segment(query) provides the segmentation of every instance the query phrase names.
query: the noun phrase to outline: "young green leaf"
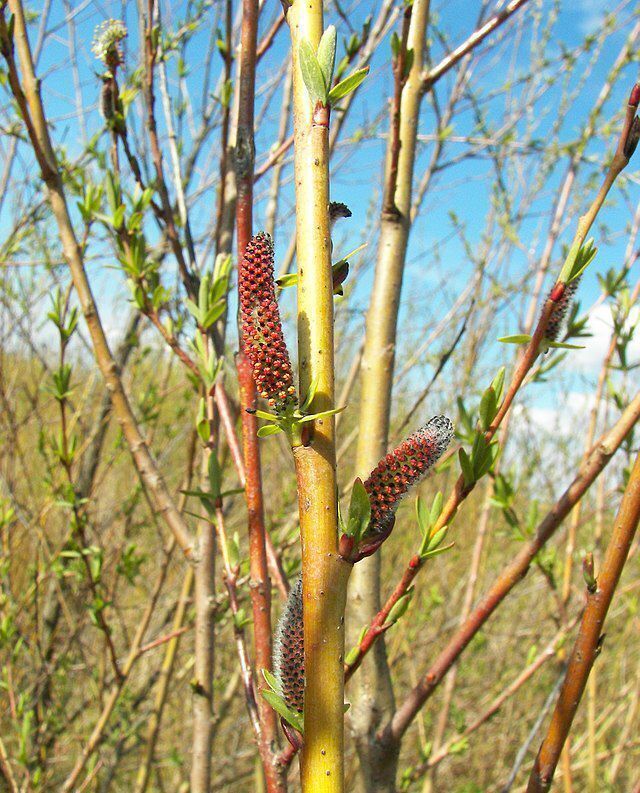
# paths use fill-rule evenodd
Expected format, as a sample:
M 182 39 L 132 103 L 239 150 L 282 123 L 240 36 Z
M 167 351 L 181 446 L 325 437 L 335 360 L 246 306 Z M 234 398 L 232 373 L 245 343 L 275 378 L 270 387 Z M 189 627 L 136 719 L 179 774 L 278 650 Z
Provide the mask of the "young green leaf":
M 438 491 L 435 496 L 433 500 L 432 506 L 430 511 L 429 520 L 431 526 L 435 525 L 436 522 L 442 512 L 443 504 L 443 495 L 441 491 Z
M 299 50 L 299 61 L 302 77 L 313 105 L 320 103 L 326 106 L 327 102 L 327 89 L 321 67 L 310 43 L 305 39 L 300 41 Z
M 319 43 L 317 54 L 317 58 L 324 80 L 325 88 L 331 85 L 335 63 L 336 45 L 336 30 L 334 26 L 330 24 L 324 32 Z
M 403 79 L 406 79 L 409 75 L 413 66 L 414 61 L 415 57 L 415 52 L 413 48 L 409 48 L 406 52 L 404 68 Z
M 246 492 L 244 487 L 240 487 L 238 488 L 234 488 L 227 490 L 223 491 L 219 496 L 224 499 L 224 498 Z
M 211 327 L 222 315 L 226 309 L 226 305 L 225 301 L 220 301 L 212 306 L 211 306 L 202 319 L 201 326 L 205 330 Z
M 185 298 L 185 305 L 187 309 L 194 319 L 199 323 L 200 315 L 200 311 L 197 305 L 189 298 Z
M 276 694 L 281 695 L 282 693 L 282 689 L 280 684 L 275 676 L 267 669 L 263 668 L 261 671 L 264 679 L 270 689 Z
M 427 552 L 438 548 L 444 539 L 448 531 L 448 526 L 445 526 L 434 534 L 429 540 L 426 548 Z
M 298 732 L 303 733 L 303 720 L 302 716 L 287 706 L 281 696 L 270 690 L 261 690 L 262 695 L 269 704 L 285 721 L 295 728 Z
M 257 436 L 261 438 L 276 434 L 283 431 L 282 426 L 275 424 L 267 424 L 258 429 Z
M 200 283 L 198 297 L 198 309 L 200 318 L 204 319 L 208 310 L 208 303 L 210 280 L 210 276 L 206 273 L 202 278 Z
M 589 238 L 581 247 L 577 242 L 571 246 L 563 264 L 558 280 L 563 283 L 567 284 L 579 277 L 596 255 L 597 251 L 593 243 L 593 238 Z
M 491 387 L 494 391 L 496 395 L 496 399 L 499 404 L 502 397 L 503 393 L 505 377 L 505 368 L 503 365 L 498 371 L 491 384 Z
M 442 554 L 453 548 L 455 544 L 453 542 L 447 545 L 439 547 L 429 551 L 424 551 L 420 556 L 421 561 L 425 561 L 429 559 Z
M 367 247 L 368 243 L 363 243 L 342 257 L 332 265 L 334 271 L 339 267 L 344 264 L 348 262 L 354 255 L 362 250 Z
M 481 399 L 479 410 L 482 428 L 488 430 L 497 412 L 498 405 L 497 402 L 497 394 L 491 386 L 485 390 Z
M 312 403 L 316 393 L 319 381 L 318 375 L 312 379 L 310 384 L 309 389 L 303 403 L 300 407 L 300 411 L 304 413 L 308 409 Z
M 459 460 L 466 486 L 469 487 L 475 483 L 475 478 L 473 469 L 470 458 L 465 449 L 461 448 L 459 450 Z
M 392 54 L 395 60 L 397 58 L 400 52 L 401 44 L 401 40 L 397 32 L 394 31 L 391 36 L 390 42 L 392 51 Z
M 368 66 L 363 69 L 357 70 L 340 82 L 330 90 L 328 96 L 329 104 L 333 104 L 356 89 L 363 81 L 369 72 Z
M 206 416 L 205 404 L 205 400 L 201 398 L 198 405 L 198 409 L 196 421 L 196 426 L 197 432 L 202 442 L 206 444 L 209 440 L 210 434 L 210 429 L 209 422 Z
M 291 287 L 297 284 L 298 280 L 298 273 L 289 273 L 276 279 L 276 283 L 278 287 L 282 289 L 286 288 Z
M 233 537 L 227 540 L 227 552 L 231 569 L 238 569 L 240 564 L 240 554 L 239 535 L 235 531 Z
M 317 413 L 304 416 L 297 420 L 300 425 L 301 424 L 331 416 L 340 413 L 345 410 L 347 406 L 345 406 L 324 411 Z
M 397 601 L 391 609 L 385 623 L 387 625 L 393 625 L 406 613 L 412 598 L 414 590 L 411 588 Z
M 416 516 L 419 528 L 423 534 L 429 531 L 431 525 L 429 512 L 425 503 L 420 497 L 416 497 Z
M 366 531 L 370 521 L 371 513 L 371 507 L 369 495 L 366 490 L 360 478 L 356 478 L 352 491 L 347 522 L 347 534 L 354 537 L 356 543 L 359 541 Z
M 254 414 L 258 417 L 266 420 L 272 422 L 278 418 L 276 414 L 264 411 L 257 409 Z
M 551 348 L 568 349 L 574 350 L 579 349 L 585 349 L 585 347 L 581 345 L 575 345 L 562 342 L 557 342 L 549 341 L 551 342 L 546 342 L 547 346 Z
M 503 343 L 518 344 L 523 344 L 527 343 L 531 340 L 531 336 L 527 334 L 514 334 L 516 335 L 507 336 L 498 338 L 498 341 Z

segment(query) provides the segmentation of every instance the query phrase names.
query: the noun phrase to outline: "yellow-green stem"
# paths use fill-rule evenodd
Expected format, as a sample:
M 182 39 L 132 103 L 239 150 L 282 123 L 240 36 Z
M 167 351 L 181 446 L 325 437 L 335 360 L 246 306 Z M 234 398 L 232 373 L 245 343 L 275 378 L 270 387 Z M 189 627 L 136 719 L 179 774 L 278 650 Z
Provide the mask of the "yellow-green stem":
M 307 446 L 294 447 L 297 476 L 302 548 L 305 642 L 305 698 L 304 745 L 301 761 L 302 790 L 306 793 L 339 793 L 343 792 L 343 669 L 344 639 L 343 618 L 349 567 L 337 556 L 337 521 L 334 418 L 330 417 L 312 423 Z M 315 413 L 332 408 L 334 399 L 333 300 L 329 214 L 329 164 L 328 127 L 313 124 L 313 108 L 299 69 L 298 54 L 300 41 L 305 38 L 316 49 L 323 31 L 322 0 L 296 0 L 286 9 L 293 51 L 294 156 L 297 222 L 296 236 L 298 271 L 298 334 L 301 399 L 305 396 L 312 381 L 318 382 L 312 408 Z
M 391 141 L 388 146 L 385 181 L 388 198 L 383 209 L 374 284 L 366 324 L 366 333 L 361 370 L 360 424 L 356 460 L 356 475 L 364 479 L 387 451 L 398 314 L 407 245 L 411 222 L 410 218 L 412 187 L 419 113 L 423 90 L 422 80 L 424 43 L 429 9 L 429 0 L 415 0 L 406 46 L 414 52 L 412 68 L 402 92 L 398 133 L 399 149 L 395 179 L 392 171 L 393 149 Z M 360 671 L 353 697 L 352 727 L 357 739 L 363 783 L 368 790 L 395 790 L 396 747 L 380 747 L 370 741 L 371 732 L 394 707 L 393 692 L 383 641 L 379 641 Z M 355 642 L 361 626 L 370 623 L 380 608 L 380 552 L 356 565 L 350 589 L 350 615 L 353 631 L 349 641 Z

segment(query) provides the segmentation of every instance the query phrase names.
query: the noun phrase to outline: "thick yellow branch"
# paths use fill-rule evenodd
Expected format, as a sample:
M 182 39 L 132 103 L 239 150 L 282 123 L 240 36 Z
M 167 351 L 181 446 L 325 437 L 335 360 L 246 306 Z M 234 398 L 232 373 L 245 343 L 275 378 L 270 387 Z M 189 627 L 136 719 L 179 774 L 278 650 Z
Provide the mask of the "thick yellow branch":
M 344 639 L 343 618 L 349 566 L 338 558 L 334 422 L 333 417 L 315 421 L 306 445 L 295 448 L 302 547 L 305 638 L 305 731 L 301 767 L 303 791 L 316 793 L 340 793 L 343 789 L 343 669 Z M 300 73 L 298 51 L 300 40 L 307 39 L 315 49 L 323 32 L 322 2 L 318 0 L 295 0 L 287 11 L 293 50 L 294 138 L 297 227 L 299 364 L 300 368 L 300 393 L 303 400 L 312 381 L 318 382 L 312 412 L 333 408 L 334 394 L 333 300 L 329 216 L 329 164 L 328 127 L 312 123 L 313 107 Z
M 392 165 L 394 155 L 391 135 L 388 147 L 385 178 L 387 198 L 382 214 L 374 283 L 366 324 L 366 333 L 361 370 L 360 424 L 356 457 L 356 475 L 365 478 L 387 451 L 398 313 L 410 223 L 411 198 L 420 105 L 423 94 L 423 56 L 429 5 L 428 0 L 415 0 L 406 45 L 414 51 L 413 65 L 401 95 L 398 136 L 397 171 Z M 369 788 L 375 783 L 380 790 L 395 790 L 395 747 L 390 748 L 391 755 L 369 743 L 370 727 L 394 709 L 393 691 L 383 642 L 379 642 L 361 670 L 355 685 L 352 724 L 357 737 L 364 784 Z M 380 553 L 358 563 L 355 569 L 350 590 L 350 617 L 355 631 L 370 623 L 380 608 Z M 356 641 L 355 632 L 350 639 Z

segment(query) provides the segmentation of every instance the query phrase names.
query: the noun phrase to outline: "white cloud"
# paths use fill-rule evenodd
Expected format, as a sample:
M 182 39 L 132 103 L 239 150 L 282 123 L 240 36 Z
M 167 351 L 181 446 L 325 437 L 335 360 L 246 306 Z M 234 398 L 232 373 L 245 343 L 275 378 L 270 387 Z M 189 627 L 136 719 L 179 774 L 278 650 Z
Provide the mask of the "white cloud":
M 589 376 L 598 375 L 609 347 L 613 325 L 609 305 L 599 304 L 590 313 L 588 325 L 588 330 L 592 336 L 575 341 L 585 349 L 571 351 L 562 364 L 563 370 Z M 627 350 L 627 358 L 630 362 L 640 359 L 640 331 L 630 341 Z M 628 328 L 638 323 L 640 319 L 640 310 L 637 306 L 632 308 L 626 327 Z
M 575 12 L 578 16 L 578 25 L 581 32 L 585 35 L 596 33 L 602 26 L 604 18 L 608 11 L 601 0 L 582 0 L 579 2 L 575 3 Z

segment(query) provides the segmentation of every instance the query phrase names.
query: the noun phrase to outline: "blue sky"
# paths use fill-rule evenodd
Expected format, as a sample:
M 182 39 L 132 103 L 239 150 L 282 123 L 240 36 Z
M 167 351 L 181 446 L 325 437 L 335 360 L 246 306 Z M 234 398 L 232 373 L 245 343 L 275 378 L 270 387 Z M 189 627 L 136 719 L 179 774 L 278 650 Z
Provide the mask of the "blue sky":
M 561 77 L 529 105 L 518 80 L 530 71 L 532 31 L 552 17 L 554 3 L 543 0 L 518 13 L 515 37 L 503 42 L 498 34 L 482 46 L 469 83 L 471 94 L 479 100 L 487 127 L 493 134 L 521 102 L 521 118 L 512 128 L 512 151 L 504 170 L 506 194 L 516 209 L 540 166 L 536 154 L 516 154 L 519 143 L 534 139 L 546 144 L 557 119 L 563 91 L 577 93 L 559 127 L 558 145 L 575 139 L 634 21 L 632 3 L 620 3 L 615 31 L 609 35 L 595 59 L 584 55 L 574 67 L 564 68 L 559 56 L 580 46 L 586 35 L 598 36 L 604 28 L 605 5 L 597 1 L 563 2 L 547 41 L 534 54 L 548 61 L 538 64 L 539 79 Z M 412 232 L 400 322 L 406 347 L 420 343 L 426 325 L 444 315 L 466 284 L 473 267 L 451 216 L 454 212 L 472 251 L 480 251 L 492 205 L 495 172 L 492 160 L 484 155 L 454 164 L 437 174 Z M 384 43 L 375 59 L 335 156 L 332 189 L 333 198 L 347 201 L 354 215 L 337 235 L 336 250 L 343 253 L 368 238 L 367 258 L 372 262 L 375 250 L 375 223 L 380 203 L 380 183 L 388 123 L 381 100 L 391 89 L 388 43 Z M 72 158 L 80 155 L 84 141 L 76 107 L 74 75 L 70 74 L 68 10 L 60 0 L 53 0 L 40 65 L 45 100 L 54 125 L 54 138 Z M 134 3 L 92 2 L 71 3 L 85 123 L 89 137 L 103 128 L 96 105 L 99 88 L 98 65 L 89 50 L 94 29 L 104 18 L 124 16 L 130 31 L 128 65 L 133 66 L 138 42 Z M 495 283 L 518 284 L 527 267 L 540 254 L 549 223 L 548 214 L 568 158 L 560 147 L 557 160 L 515 231 L 517 241 L 494 271 Z M 626 243 L 625 231 L 638 199 L 637 180 L 632 169 L 625 196 L 616 193 L 604 209 L 595 232 L 600 255 L 581 287 L 580 299 L 586 308 L 598 298 L 596 272 L 619 266 Z M 434 22 L 429 41 L 435 63 L 449 47 L 463 40 L 476 25 L 479 3 L 459 0 L 434 4 Z M 573 199 L 553 259 L 552 273 L 557 272 L 561 245 L 570 242 L 576 220 L 592 190 L 584 190 L 588 180 L 598 176 L 607 146 L 598 136 L 587 147 Z M 202 155 L 192 188 L 203 192 L 192 207 L 192 224 L 197 230 L 210 220 L 214 207 L 218 133 L 215 129 Z M 192 38 L 185 53 L 188 72 L 185 81 L 196 118 L 201 107 L 206 51 L 214 17 L 225 5 L 214 1 L 206 23 Z M 90 269 L 108 327 L 117 334 L 127 298 L 121 279 L 99 256 Z M 444 147 L 443 162 L 451 163 L 469 148 L 467 136 L 482 137 L 469 95 L 460 101 Z M 583 392 L 593 375 L 606 330 L 606 309 L 600 309 L 592 324 L 597 336 L 583 353 L 574 353 L 567 365 L 576 392 Z M 258 108 L 281 70 L 288 51 L 288 34 L 283 30 L 260 65 Z M 418 182 L 433 151 L 436 117 L 431 101 L 423 101 L 416 178 Z M 257 162 L 263 161 L 275 137 L 281 98 L 277 88 L 256 133 Z M 278 257 L 286 250 L 293 221 L 291 170 L 287 165 L 276 242 Z M 341 311 L 349 311 L 354 324 L 361 325 L 372 278 L 372 266 L 364 268 Z M 637 60 L 624 68 L 605 106 L 604 118 L 615 118 L 638 74 Z M 499 319 L 501 332 L 517 332 L 527 295 L 516 291 Z M 343 4 L 353 30 L 359 30 L 370 3 Z M 191 7 L 179 3 L 172 8 L 162 5 L 163 20 L 174 29 Z M 487 349 L 488 368 L 510 359 L 513 351 L 495 343 Z M 261 25 L 265 30 L 280 11 L 280 2 L 268 0 Z M 438 102 L 442 105 L 456 77 L 452 71 L 437 87 Z M 327 19 L 337 25 L 339 36 L 348 35 L 347 25 L 327 2 Z M 540 409 L 548 409 L 555 398 L 552 389 L 541 389 L 537 398 Z M 17 209 L 6 203 L 0 222 L 0 228 L 6 228 Z M 177 88 L 175 57 L 168 62 L 171 91 Z M 221 61 L 214 55 L 209 83 L 214 89 Z M 256 206 L 256 229 L 263 222 L 265 200 Z M 185 150 L 190 148 L 189 124 L 183 129 Z M 364 129 L 365 137 L 357 147 L 349 144 Z M 257 195 L 263 197 L 269 178 L 259 183 Z M 29 167 L 24 152 L 15 169 Z M 291 296 L 284 305 L 291 310 Z

